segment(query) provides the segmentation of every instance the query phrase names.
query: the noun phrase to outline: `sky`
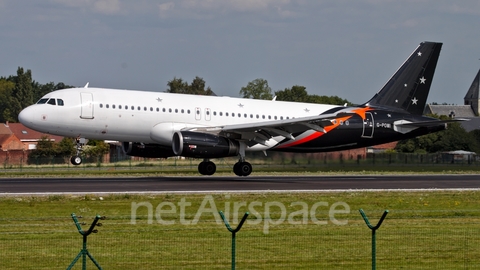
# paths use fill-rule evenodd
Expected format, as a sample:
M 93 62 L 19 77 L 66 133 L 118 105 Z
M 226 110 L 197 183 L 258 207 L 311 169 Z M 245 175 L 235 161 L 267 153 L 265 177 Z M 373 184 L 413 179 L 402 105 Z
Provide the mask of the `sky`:
M 34 80 L 40 83 L 58 82 L 81 87 L 89 82 L 91 87 L 98 87 L 156 91 L 166 91 L 168 82 L 176 77 L 190 82 L 199 75 L 217 95 L 239 97 L 240 89 L 257 78 L 266 79 L 274 92 L 297 85 L 305 86 L 308 93 L 327 96 L 336 95 L 358 104 L 365 102 L 381 89 L 391 76 L 422 41 L 444 42 L 430 93 L 428 102 L 463 104 L 463 99 L 480 67 L 480 0 L 451 1 L 447 0 L 350 0 L 165 0 L 0 0 L 0 76 L 15 75 L 18 67 L 31 70 Z

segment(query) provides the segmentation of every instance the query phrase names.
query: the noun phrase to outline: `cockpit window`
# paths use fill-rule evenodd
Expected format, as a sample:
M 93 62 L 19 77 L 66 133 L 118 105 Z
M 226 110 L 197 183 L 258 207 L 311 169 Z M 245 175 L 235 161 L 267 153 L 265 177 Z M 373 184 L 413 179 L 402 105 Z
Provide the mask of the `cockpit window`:
M 61 99 L 57 99 L 57 105 L 60 106 L 64 106 L 64 101 Z
M 45 104 L 48 100 L 48 98 L 44 98 L 40 99 L 37 103 L 38 104 Z
M 50 98 L 52 99 L 49 99 L 47 103 L 51 105 L 56 105 L 56 102 L 54 98 Z

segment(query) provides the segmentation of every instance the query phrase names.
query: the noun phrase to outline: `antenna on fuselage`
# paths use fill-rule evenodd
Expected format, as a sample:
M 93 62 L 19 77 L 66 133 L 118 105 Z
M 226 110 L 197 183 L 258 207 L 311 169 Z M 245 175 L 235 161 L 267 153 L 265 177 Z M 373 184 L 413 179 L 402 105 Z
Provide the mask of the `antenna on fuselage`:
M 88 88 L 89 84 L 89 82 L 87 82 L 85 86 L 84 87 L 84 88 Z

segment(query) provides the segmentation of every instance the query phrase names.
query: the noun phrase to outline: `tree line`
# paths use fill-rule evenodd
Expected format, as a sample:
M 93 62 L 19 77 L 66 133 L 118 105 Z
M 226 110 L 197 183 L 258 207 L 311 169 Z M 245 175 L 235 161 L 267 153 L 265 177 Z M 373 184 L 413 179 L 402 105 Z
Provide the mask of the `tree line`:
M 18 115 L 22 109 L 32 104 L 46 94 L 53 91 L 72 87 L 73 86 L 66 85 L 62 82 L 56 84 L 53 82 L 42 84 L 33 80 L 31 70 L 25 70 L 21 67 L 18 67 L 16 75 L 11 75 L 7 77 L 0 77 L 0 122 L 4 123 L 7 122 L 18 122 Z
M 399 152 L 410 153 L 417 153 L 421 154 L 426 153 L 434 153 L 439 152 L 461 150 L 480 153 L 480 130 L 476 129 L 468 132 L 457 121 L 452 123 L 449 123 L 447 129 L 439 132 L 429 134 L 406 140 L 403 140 L 398 143 L 395 150 Z M 440 116 L 436 115 L 429 115 L 432 117 L 438 118 L 442 120 L 447 120 L 450 118 L 444 115 Z
M 0 122 L 18 122 L 18 114 L 24 108 L 32 104 L 46 94 L 53 91 L 73 87 L 62 82 L 57 83 L 51 82 L 42 84 L 33 80 L 31 70 L 18 67 L 16 74 L 5 77 L 0 77 Z M 445 131 L 438 132 L 399 142 L 394 151 L 410 153 L 430 153 L 442 151 L 461 150 L 476 152 L 480 153 L 480 129 L 468 132 L 458 123 L 450 123 Z M 321 96 L 313 94 L 309 94 L 304 86 L 298 85 L 273 92 L 266 79 L 258 78 L 249 82 L 239 90 L 239 95 L 244 98 L 272 100 L 297 102 L 316 103 L 338 105 L 353 105 L 348 100 L 335 96 Z M 176 77 L 167 82 L 167 88 L 164 92 L 200 95 L 215 95 L 214 91 L 208 86 L 203 78 L 196 76 L 191 83 Z M 39 143 L 37 150 L 32 152 L 35 158 L 56 155 L 63 156 L 72 155 L 74 147 L 72 138 L 71 145 L 66 142 L 59 142 L 60 145 L 51 145 L 44 141 Z M 108 146 L 97 141 L 90 141 L 90 155 L 108 153 Z M 434 116 L 444 120 L 448 116 Z
M 271 100 L 275 97 L 276 100 L 281 101 L 301 102 L 338 105 L 352 105 L 352 103 L 345 99 L 343 99 L 337 96 L 323 96 L 308 94 L 306 87 L 299 85 L 295 85 L 290 88 L 287 88 L 273 92 L 266 79 L 258 78 L 250 82 L 239 90 L 239 95 L 244 98 Z M 171 93 L 177 93 L 199 95 L 216 95 L 210 87 L 206 87 L 206 84 L 203 78 L 196 76 L 190 84 L 182 79 L 174 77 L 175 78 L 167 83 L 168 88 L 167 88 L 166 92 Z

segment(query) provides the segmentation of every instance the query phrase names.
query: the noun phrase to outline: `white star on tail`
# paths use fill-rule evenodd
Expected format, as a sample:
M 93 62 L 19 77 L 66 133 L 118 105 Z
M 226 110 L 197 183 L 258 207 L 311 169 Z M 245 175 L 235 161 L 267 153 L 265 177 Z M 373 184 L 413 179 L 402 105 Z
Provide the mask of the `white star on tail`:
M 412 102 L 412 104 L 417 105 L 418 100 L 417 100 L 415 96 L 412 100 L 411 98 Z
M 420 77 L 420 84 L 425 84 L 426 80 L 423 75 L 421 79 Z
M 422 52 L 418 52 L 417 54 L 418 56 L 422 56 Z

